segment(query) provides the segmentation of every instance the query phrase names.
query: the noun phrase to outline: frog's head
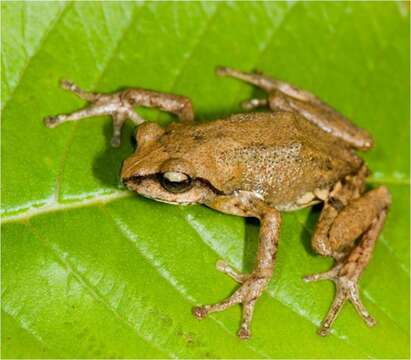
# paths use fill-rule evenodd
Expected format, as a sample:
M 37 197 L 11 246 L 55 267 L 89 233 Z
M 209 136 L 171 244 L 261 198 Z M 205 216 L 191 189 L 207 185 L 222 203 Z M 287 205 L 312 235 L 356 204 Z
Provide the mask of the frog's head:
M 155 123 L 151 123 L 147 122 L 139 126 L 136 134 L 137 148 L 135 152 L 128 158 L 124 161 L 121 173 L 121 178 L 123 182 L 129 189 L 149 198 L 159 201 L 175 204 L 185 204 L 202 203 L 207 199 L 214 195 L 214 193 L 210 185 L 203 180 L 197 178 L 195 170 L 192 164 L 188 160 L 176 157 L 168 153 L 166 147 L 160 140 L 166 131 Z

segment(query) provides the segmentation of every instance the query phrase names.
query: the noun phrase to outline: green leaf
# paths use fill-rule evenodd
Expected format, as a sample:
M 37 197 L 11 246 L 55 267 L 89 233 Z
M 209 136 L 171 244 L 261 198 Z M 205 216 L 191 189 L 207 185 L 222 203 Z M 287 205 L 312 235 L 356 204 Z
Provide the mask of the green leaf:
M 2 2 L 2 16 L 2 292 L 2 357 L 7 358 L 322 358 L 409 358 L 409 269 L 409 11 L 403 2 L 322 3 L 284 2 L 181 2 Z M 67 78 L 90 90 L 111 91 L 131 85 L 187 95 L 193 100 L 199 120 L 211 119 L 240 111 L 238 103 L 256 91 L 246 84 L 214 76 L 214 66 L 222 64 L 246 70 L 258 69 L 312 91 L 374 134 L 376 148 L 363 156 L 374 172 L 369 185 L 387 184 L 393 194 L 393 205 L 373 258 L 361 281 L 361 297 L 379 324 L 369 330 L 349 305 L 345 306 L 328 338 L 320 338 L 315 331 L 334 297 L 333 283 L 304 284 L 301 276 L 329 269 L 332 261 L 314 254 L 308 242 L 319 210 L 305 210 L 285 215 L 275 275 L 266 292 L 257 303 L 251 341 L 242 342 L 235 336 L 241 315 L 239 306 L 199 322 L 189 312 L 194 304 L 219 301 L 235 289 L 235 283 L 215 270 L 215 262 L 221 257 L 240 269 L 251 270 L 257 242 L 258 224 L 200 207 L 179 207 L 147 200 L 125 191 L 119 184 L 118 175 L 122 160 L 133 151 L 133 127 L 128 123 L 120 150 L 109 147 L 111 124 L 108 118 L 97 118 L 48 130 L 42 123 L 43 116 L 79 109 L 84 103 L 57 87 L 59 78 Z M 173 118 L 144 110 L 145 118 L 166 123 Z

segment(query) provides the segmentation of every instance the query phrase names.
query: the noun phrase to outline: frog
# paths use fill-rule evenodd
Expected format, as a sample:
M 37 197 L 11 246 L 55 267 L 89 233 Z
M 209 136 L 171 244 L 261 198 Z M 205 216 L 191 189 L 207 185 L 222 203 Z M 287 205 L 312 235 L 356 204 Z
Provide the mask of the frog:
M 120 147 L 121 129 L 128 118 L 137 125 L 135 151 L 123 162 L 120 175 L 122 183 L 131 191 L 149 199 L 175 205 L 201 204 L 223 213 L 244 217 L 253 217 L 259 220 L 259 240 L 254 268 L 248 273 L 243 273 L 223 260 L 217 261 L 216 268 L 239 284 L 237 289 L 224 300 L 211 304 L 193 306 L 192 313 L 198 319 L 204 319 L 210 314 L 223 311 L 235 305 L 243 305 L 238 335 L 243 340 L 250 338 L 253 314 L 256 303 L 273 277 L 283 212 L 291 212 L 321 203 L 322 208 L 311 239 L 311 246 L 317 254 L 332 258 L 335 265 L 327 272 L 304 276 L 306 282 L 329 280 L 334 282 L 336 291 L 334 299 L 318 330 L 319 335 L 324 336 L 330 333 L 332 326 L 344 304 L 350 301 L 359 315 L 370 328 L 377 323 L 361 301 L 358 283 L 360 276 L 368 265 L 391 204 L 391 194 L 384 185 L 368 190 L 365 182 L 371 171 L 356 152 L 373 148 L 373 139 L 368 133 L 310 92 L 258 72 L 246 72 L 226 67 L 217 67 L 217 75 L 235 78 L 262 89 L 268 96 L 247 100 L 242 105 L 244 111 L 211 121 L 203 122 L 196 121 L 192 101 L 185 96 L 139 88 L 130 88 L 112 93 L 89 92 L 68 81 L 62 81 L 61 86 L 89 103 L 87 107 L 71 113 L 45 117 L 44 122 L 47 127 L 53 128 L 63 123 L 95 116 L 110 115 L 113 122 L 112 147 Z M 180 119 L 164 127 L 154 122 L 147 122 L 134 109 L 139 106 L 154 108 L 170 113 Z

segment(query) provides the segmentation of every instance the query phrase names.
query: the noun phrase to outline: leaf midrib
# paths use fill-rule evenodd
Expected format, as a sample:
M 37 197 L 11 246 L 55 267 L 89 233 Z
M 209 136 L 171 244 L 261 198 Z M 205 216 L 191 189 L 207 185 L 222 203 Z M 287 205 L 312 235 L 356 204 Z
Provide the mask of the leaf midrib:
M 47 213 L 52 213 L 72 209 L 101 204 L 106 204 L 121 198 L 130 197 L 136 194 L 126 190 L 113 190 L 112 192 L 101 194 L 85 199 L 81 199 L 81 194 L 78 195 L 81 200 L 67 201 L 56 201 L 56 199 L 45 201 L 38 206 L 32 207 L 34 206 L 28 207 L 21 211 L 4 211 L 1 217 L 1 224 L 4 224 L 13 222 L 26 221 L 31 218 L 37 216 Z M 396 181 L 392 179 L 386 181 L 378 179 L 378 181 L 370 181 L 369 184 L 373 185 L 373 184 L 377 185 L 384 184 L 394 186 L 409 186 L 409 180 L 400 181 Z

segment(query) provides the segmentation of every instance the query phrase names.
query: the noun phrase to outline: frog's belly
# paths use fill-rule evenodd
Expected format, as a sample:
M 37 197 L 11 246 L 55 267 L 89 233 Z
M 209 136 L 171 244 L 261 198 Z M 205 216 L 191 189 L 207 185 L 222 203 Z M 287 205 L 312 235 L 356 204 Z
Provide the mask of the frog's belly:
M 280 211 L 288 212 L 298 210 L 304 208 L 309 207 L 322 202 L 328 199 L 330 191 L 333 187 L 331 184 L 327 184 L 313 190 L 299 191 L 297 193 L 296 189 L 290 188 L 286 191 L 278 192 L 267 192 L 262 196 L 255 191 L 256 196 L 258 196 L 268 204 L 274 208 Z
M 290 212 L 298 210 L 304 208 L 309 207 L 322 202 L 324 200 L 318 199 L 316 199 L 304 204 L 293 203 L 289 203 L 279 204 L 275 206 L 274 207 L 278 210 L 284 212 Z

